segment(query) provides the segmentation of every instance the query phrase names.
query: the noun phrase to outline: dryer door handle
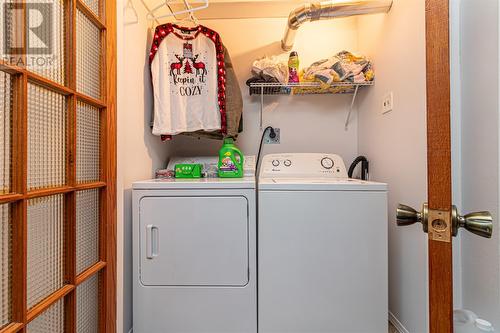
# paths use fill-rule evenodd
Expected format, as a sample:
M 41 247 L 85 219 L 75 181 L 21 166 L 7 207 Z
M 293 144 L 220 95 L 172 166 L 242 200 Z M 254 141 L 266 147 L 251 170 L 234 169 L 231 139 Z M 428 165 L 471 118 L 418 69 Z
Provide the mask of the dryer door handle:
M 157 226 L 151 225 L 147 225 L 146 228 L 146 255 L 147 259 L 153 259 L 159 255 L 159 229 Z

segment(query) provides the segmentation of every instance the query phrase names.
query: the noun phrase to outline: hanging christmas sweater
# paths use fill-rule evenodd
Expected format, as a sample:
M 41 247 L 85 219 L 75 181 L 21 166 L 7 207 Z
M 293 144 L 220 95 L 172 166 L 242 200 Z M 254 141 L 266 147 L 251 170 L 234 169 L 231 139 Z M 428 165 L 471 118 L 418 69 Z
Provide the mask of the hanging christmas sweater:
M 154 119 L 153 134 L 160 135 L 165 139 L 169 136 L 185 132 L 192 132 L 200 130 L 211 131 L 220 130 L 224 135 L 226 131 L 225 94 L 225 81 L 224 52 L 222 43 L 218 33 L 201 25 L 194 28 L 184 28 L 170 23 L 156 27 L 149 58 L 150 62 L 154 95 Z

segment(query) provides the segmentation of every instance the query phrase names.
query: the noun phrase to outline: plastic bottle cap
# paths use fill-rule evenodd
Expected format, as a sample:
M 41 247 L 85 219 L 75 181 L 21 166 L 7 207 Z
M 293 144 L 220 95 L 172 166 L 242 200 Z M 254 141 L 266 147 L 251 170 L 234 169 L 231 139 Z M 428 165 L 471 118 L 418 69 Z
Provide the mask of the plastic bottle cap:
M 493 331 L 493 327 L 491 323 L 485 320 L 479 318 L 475 320 L 475 326 L 480 329 L 484 331 Z

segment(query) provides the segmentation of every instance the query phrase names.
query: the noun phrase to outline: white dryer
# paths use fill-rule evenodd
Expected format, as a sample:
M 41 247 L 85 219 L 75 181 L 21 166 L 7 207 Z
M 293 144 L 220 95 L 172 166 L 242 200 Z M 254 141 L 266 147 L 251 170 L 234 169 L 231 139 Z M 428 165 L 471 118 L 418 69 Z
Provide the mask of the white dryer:
M 339 156 L 330 154 L 276 154 L 265 156 L 262 161 L 258 187 L 258 297 L 259 333 L 386 333 L 388 329 L 388 301 L 387 184 L 348 179 L 344 162 Z
M 221 179 L 215 178 L 178 180 L 174 179 L 141 181 L 133 184 L 133 232 L 134 260 L 133 264 L 134 284 L 133 289 L 134 333 L 257 333 L 256 268 L 256 212 L 255 179 L 252 175 L 241 179 Z

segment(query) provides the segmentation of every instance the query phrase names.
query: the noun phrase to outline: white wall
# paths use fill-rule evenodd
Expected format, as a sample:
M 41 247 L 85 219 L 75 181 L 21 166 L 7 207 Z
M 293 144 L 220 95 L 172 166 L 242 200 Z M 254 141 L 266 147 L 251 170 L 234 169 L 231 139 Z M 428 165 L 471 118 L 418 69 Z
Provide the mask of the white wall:
M 374 60 L 377 76 L 377 85 L 362 92 L 358 99 L 359 119 L 355 113 L 348 131 L 343 127 L 350 96 L 320 96 L 266 97 L 268 108 L 264 117 L 264 126 L 271 125 L 282 128 L 281 145 L 266 146 L 265 152 L 299 151 L 328 151 L 340 153 L 349 163 L 358 153 L 367 155 L 371 161 L 371 179 L 388 182 L 390 186 L 389 219 L 390 251 L 390 312 L 412 333 L 427 332 L 427 239 L 419 226 L 400 228 L 395 226 L 394 214 L 397 203 L 402 202 L 418 208 L 426 199 L 426 137 L 424 0 L 396 0 L 390 14 L 307 24 L 300 28 L 295 46 L 304 65 L 343 49 L 359 51 Z M 459 0 L 452 2 L 452 111 L 455 117 L 463 103 L 464 115 L 463 149 L 456 151 L 461 145 L 454 145 L 455 180 L 464 177 L 463 184 L 455 182 L 455 190 L 463 186 L 463 212 L 487 208 L 497 215 L 498 193 L 498 142 L 492 139 L 491 132 L 498 138 L 498 81 L 495 75 L 498 71 L 498 35 L 494 21 L 498 20 L 496 0 L 483 1 L 481 6 L 473 6 L 474 0 L 462 0 L 462 40 L 459 46 L 456 32 Z M 143 7 L 135 1 L 139 16 L 139 23 L 126 25 L 119 14 L 119 73 L 118 156 L 119 268 L 118 332 L 128 332 L 132 318 L 131 305 L 130 188 L 133 181 L 152 177 L 154 170 L 163 166 L 169 155 L 215 154 L 221 144 L 217 141 L 178 137 L 170 143 L 162 144 L 149 133 L 151 102 L 147 57 L 148 47 L 148 24 Z M 277 55 L 281 53 L 279 43 L 286 19 L 208 20 L 201 23 L 218 31 L 230 52 L 243 93 L 245 130 L 237 142 L 246 154 L 256 154 L 261 132 L 259 128 L 259 98 L 249 96 L 245 84 L 253 60 L 264 55 Z M 463 273 L 456 264 L 455 291 L 457 305 L 461 304 L 461 281 L 463 277 L 463 304 L 500 326 L 500 295 L 490 290 L 499 290 L 498 232 L 490 243 L 469 235 L 464 236 L 462 259 L 456 253 L 457 263 L 462 260 Z M 385 115 L 380 114 L 382 96 L 388 91 L 394 91 L 395 111 Z M 463 86 L 460 85 L 456 53 L 462 49 Z M 487 30 L 490 43 L 483 43 L 477 35 Z M 462 195 L 460 190 L 455 192 L 455 202 L 460 205 Z M 478 174 L 490 175 L 478 183 L 473 177 Z M 478 53 L 491 61 L 477 62 Z M 461 91 L 467 92 L 463 101 L 458 101 Z M 484 138 L 480 146 L 485 149 L 477 149 L 478 138 Z M 122 13 L 123 3 L 118 2 L 118 13 Z M 480 254 L 491 259 L 478 261 Z M 457 164 L 462 153 L 464 163 Z M 479 158 L 487 163 L 475 163 Z M 477 105 L 481 105 L 479 117 Z
M 452 203 L 458 207 L 462 207 L 462 170 L 461 166 L 462 154 L 462 137 L 461 133 L 462 101 L 461 68 L 461 59 L 460 55 L 461 47 L 461 36 L 460 31 L 461 27 L 460 16 L 460 12 L 461 0 L 452 0 L 450 3 L 450 76 L 451 80 L 450 84 L 451 90 L 451 148 L 452 152 L 451 156 L 452 162 Z M 454 308 L 459 309 L 463 307 L 462 296 L 462 258 L 461 233 L 453 241 L 453 276 Z
M 388 15 L 367 16 L 359 19 L 359 50 L 373 59 L 377 77 L 375 86 L 362 94 L 359 106 L 359 153 L 367 155 L 371 161 L 370 168 L 372 179 L 389 183 L 389 310 L 410 333 L 427 333 L 427 236 L 422 230 L 420 225 L 404 228 L 396 226 L 395 215 L 397 204 L 404 203 L 419 209 L 427 196 L 426 131 L 425 38 L 425 2 L 421 0 L 395 0 L 393 7 Z M 394 111 L 384 115 L 380 114 L 383 95 L 389 91 L 394 91 Z
M 500 256 L 498 222 L 499 216 L 498 206 L 499 202 L 499 93 L 499 5 L 497 0 L 482 0 L 478 6 L 478 0 L 461 0 L 461 57 L 462 79 L 462 124 L 461 128 L 462 146 L 462 206 L 459 210 L 463 213 L 475 211 L 489 210 L 493 215 L 495 223 L 493 240 L 486 240 L 462 230 L 462 261 L 463 307 L 474 311 L 481 317 L 493 322 L 495 328 L 500 329 Z
M 128 332 L 132 324 L 131 249 L 131 185 L 133 181 L 151 178 L 155 169 L 165 166 L 167 156 L 188 155 L 215 154 L 220 147 L 220 141 L 202 140 L 186 137 L 176 137 L 172 142 L 163 144 L 150 134 L 149 123 L 152 107 L 147 57 L 148 49 L 148 24 L 145 11 L 139 1 L 133 1 L 139 15 L 139 23 L 125 25 L 123 17 L 118 15 L 118 83 L 118 214 L 118 332 Z M 336 152 L 343 156 L 348 164 L 357 156 L 357 116 L 353 114 L 349 131 L 344 131 L 344 123 L 351 96 L 321 96 L 269 97 L 265 99 L 272 104 L 272 110 L 265 113 L 264 126 L 271 125 L 281 128 L 281 145 L 266 146 L 265 152 Z M 201 23 L 219 32 L 231 55 L 244 97 L 244 131 L 237 142 L 245 154 L 257 153 L 261 133 L 259 126 L 259 98 L 250 98 L 245 82 L 250 75 L 252 61 L 265 55 L 277 55 L 282 52 L 279 43 L 285 27 L 286 18 L 274 19 L 235 19 L 202 21 Z M 357 51 L 357 20 L 352 18 L 304 25 L 298 33 L 295 46 L 303 66 L 344 49 Z M 118 13 L 123 13 L 124 0 L 118 0 Z
M 117 248 L 117 269 L 118 273 L 117 284 L 117 332 L 128 332 L 132 324 L 132 239 L 131 228 L 132 224 L 131 201 L 131 185 L 134 180 L 154 178 L 154 171 L 164 165 L 168 155 L 168 146 L 161 143 L 150 132 L 149 126 L 150 118 L 149 113 L 144 111 L 151 109 L 152 101 L 150 93 L 149 70 L 147 63 L 148 45 L 147 46 L 148 25 L 143 8 L 136 6 L 140 22 L 136 24 L 126 25 L 122 16 L 124 2 L 117 0 L 118 72 L 118 142 L 117 209 L 118 213 Z
M 264 114 L 264 128 L 269 125 L 281 128 L 281 144 L 265 146 L 265 153 L 274 152 L 338 152 L 349 163 L 356 157 L 357 145 L 357 126 L 356 113 L 351 119 L 351 125 L 348 131 L 344 131 L 344 124 L 351 96 L 310 96 L 278 97 L 270 96 L 265 98 L 267 109 Z M 219 32 L 223 41 L 230 53 L 244 98 L 244 131 L 236 142 L 245 154 L 256 154 L 261 136 L 259 121 L 260 98 L 256 96 L 249 96 L 245 82 L 250 76 L 251 65 L 254 60 L 265 55 L 281 55 L 288 59 L 288 53 L 284 54 L 280 47 L 280 43 L 286 24 L 286 18 L 265 18 L 261 19 L 244 19 L 202 20 L 201 23 Z M 302 67 L 315 61 L 332 55 L 344 49 L 357 51 L 357 31 L 356 18 L 331 21 L 317 22 L 303 25 L 299 31 L 294 48 L 299 54 Z M 177 137 L 170 144 L 173 155 L 215 154 L 221 146 L 219 141 Z

